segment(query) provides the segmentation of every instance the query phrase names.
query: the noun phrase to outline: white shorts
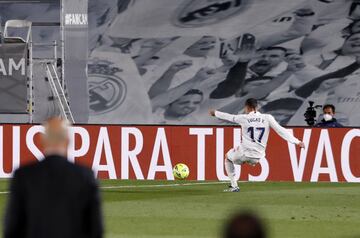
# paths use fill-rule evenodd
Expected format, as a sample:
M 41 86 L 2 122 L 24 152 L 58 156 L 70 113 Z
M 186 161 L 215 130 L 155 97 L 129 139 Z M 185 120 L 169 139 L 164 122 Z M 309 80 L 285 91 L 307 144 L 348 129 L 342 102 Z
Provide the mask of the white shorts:
M 238 147 L 230 149 L 226 154 L 226 158 L 233 162 L 235 164 L 241 165 L 242 164 L 246 163 L 251 165 L 254 166 L 259 162 L 259 158 L 253 158 L 245 156 L 244 151 L 242 148 L 242 146 L 238 146 Z

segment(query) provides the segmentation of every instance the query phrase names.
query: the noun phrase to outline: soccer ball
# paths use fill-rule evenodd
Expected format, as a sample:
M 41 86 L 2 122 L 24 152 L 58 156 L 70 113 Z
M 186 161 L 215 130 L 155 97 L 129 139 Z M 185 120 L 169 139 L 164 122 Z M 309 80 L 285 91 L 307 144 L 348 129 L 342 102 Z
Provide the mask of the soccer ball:
M 189 170 L 188 166 L 182 163 L 178 163 L 180 164 L 176 164 L 173 169 L 173 174 L 176 179 L 180 179 L 181 180 L 186 179 L 189 175 Z

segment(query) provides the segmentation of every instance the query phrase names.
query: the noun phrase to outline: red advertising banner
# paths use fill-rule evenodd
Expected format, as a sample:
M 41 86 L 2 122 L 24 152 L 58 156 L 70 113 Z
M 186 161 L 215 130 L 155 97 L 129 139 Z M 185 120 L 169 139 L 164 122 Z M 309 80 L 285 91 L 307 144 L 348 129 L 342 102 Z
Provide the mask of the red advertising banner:
M 173 180 L 172 169 L 175 164 L 181 162 L 187 164 L 190 169 L 190 180 L 228 180 L 223 166 L 224 160 L 224 154 L 235 145 L 239 144 L 241 140 L 241 129 L 237 127 L 209 127 L 167 126 L 160 127 L 154 126 L 88 126 L 75 126 L 71 128 L 70 133 L 71 142 L 68 150 L 69 160 L 91 167 L 98 178 L 107 179 L 164 179 Z M 272 131 L 269 138 L 266 159 L 262 159 L 259 164 L 254 167 L 246 165 L 236 167 L 237 176 L 246 181 L 303 181 L 360 182 L 360 129 L 352 128 L 318 129 L 296 128 L 290 130 L 305 143 L 306 149 L 301 150 L 281 139 L 277 134 Z M 13 171 L 18 167 L 42 158 L 41 141 L 41 134 L 44 130 L 42 126 L 24 125 L 1 125 L 0 130 L 0 178 L 10 177 Z

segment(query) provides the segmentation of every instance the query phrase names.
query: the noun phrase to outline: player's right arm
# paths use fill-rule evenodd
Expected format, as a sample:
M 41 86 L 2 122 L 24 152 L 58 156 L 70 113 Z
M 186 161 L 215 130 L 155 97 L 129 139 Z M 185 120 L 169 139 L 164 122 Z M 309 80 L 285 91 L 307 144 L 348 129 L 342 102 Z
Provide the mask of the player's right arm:
M 214 110 L 209 110 L 210 115 L 222 120 L 224 120 L 235 123 L 240 124 L 243 117 L 243 115 L 237 115 L 226 113 L 220 111 Z
M 269 123 L 270 127 L 274 129 L 276 133 L 280 136 L 285 140 L 289 142 L 297 145 L 302 148 L 305 148 L 304 143 L 295 137 L 285 128 L 280 125 L 271 114 L 267 116 Z

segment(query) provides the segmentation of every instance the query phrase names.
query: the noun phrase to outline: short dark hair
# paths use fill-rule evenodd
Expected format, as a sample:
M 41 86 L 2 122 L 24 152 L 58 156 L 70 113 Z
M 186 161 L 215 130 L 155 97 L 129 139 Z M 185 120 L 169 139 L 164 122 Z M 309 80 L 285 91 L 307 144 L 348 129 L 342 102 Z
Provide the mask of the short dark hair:
M 248 98 L 245 102 L 245 106 L 249 107 L 250 108 L 256 109 L 258 105 L 258 103 L 257 99 L 253 98 Z
M 264 225 L 260 218 L 251 212 L 241 212 L 232 216 L 225 226 L 223 238 L 264 238 L 266 237 L 266 233 Z
M 335 106 L 332 104 L 326 104 L 323 106 L 323 110 L 325 110 L 327 108 L 331 108 L 334 114 L 335 112 Z

